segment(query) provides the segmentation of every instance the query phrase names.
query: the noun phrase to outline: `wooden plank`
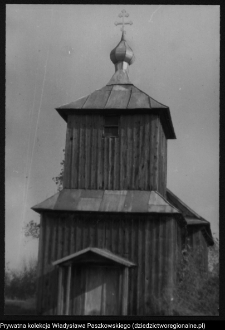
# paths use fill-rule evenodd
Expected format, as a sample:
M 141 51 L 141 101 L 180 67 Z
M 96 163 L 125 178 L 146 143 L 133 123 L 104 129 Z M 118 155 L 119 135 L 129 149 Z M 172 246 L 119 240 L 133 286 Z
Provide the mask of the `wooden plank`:
M 107 137 L 108 141 L 108 165 L 107 182 L 107 186 L 108 188 L 106 189 L 110 190 L 112 189 L 111 180 L 113 177 L 113 171 L 112 154 L 112 150 L 113 146 L 112 145 L 113 141 L 112 141 L 113 139 L 109 137 L 108 139 Z
M 67 278 L 66 295 L 66 309 L 65 314 L 68 315 L 70 314 L 70 300 L 71 284 L 71 267 L 72 269 L 71 263 L 68 267 Z
M 73 116 L 69 115 L 68 117 L 67 132 L 66 138 L 65 157 L 64 175 L 63 180 L 65 176 L 65 181 L 63 181 L 63 186 L 65 188 L 71 188 L 71 167 L 72 153 L 73 135 L 73 130 L 72 126 Z
M 120 315 L 119 302 L 119 282 L 121 270 L 120 268 L 110 267 L 105 267 L 104 276 L 104 282 L 105 280 L 104 287 L 104 295 L 102 303 L 102 315 Z
M 124 268 L 123 281 L 123 300 L 122 311 L 122 315 L 127 315 L 128 307 L 127 309 L 128 305 L 128 268 L 126 267 Z
M 124 250 L 124 221 L 125 220 L 121 219 L 118 224 L 118 255 L 123 256 Z
M 108 138 L 104 138 L 103 140 L 104 148 L 104 157 L 103 155 L 104 163 L 104 189 L 108 189 L 108 160 L 109 143 L 109 139 Z
M 97 169 L 98 171 L 97 164 L 97 140 L 98 122 L 98 117 L 94 116 L 93 115 L 92 126 L 92 130 L 91 141 L 92 145 L 91 150 L 91 189 L 98 189 L 97 184 Z
M 118 221 L 117 216 L 115 219 L 115 216 L 114 216 L 111 221 L 112 221 L 112 225 L 111 229 L 112 233 L 112 252 L 116 254 L 117 254 L 118 238 L 117 231 L 118 233 Z
M 124 249 L 124 254 L 123 254 L 126 259 L 130 260 L 130 252 L 131 254 L 130 245 L 130 229 L 131 231 L 130 222 L 130 217 L 125 216 L 124 219 L 125 233 L 124 242 L 125 240 Z
M 143 258 L 144 254 L 142 242 L 143 237 L 142 236 L 142 229 L 141 220 L 139 216 L 138 223 L 138 268 L 137 287 L 137 309 L 138 315 L 144 315 L 142 314 L 143 310 L 142 301 L 143 299 L 142 292 L 143 282 L 142 284 L 143 278 L 142 280 L 143 274 Z
M 159 131 L 158 144 L 159 142 L 158 149 L 158 190 L 161 195 L 162 193 L 162 177 L 161 179 L 162 169 L 161 154 L 162 150 L 161 139 L 161 126 L 159 121 L 159 125 L 158 129 Z
M 54 315 L 56 311 L 55 310 L 54 311 L 57 298 L 53 292 L 55 291 L 55 287 L 57 287 L 56 274 L 56 269 L 53 269 L 51 262 L 55 260 L 56 260 L 56 233 L 57 235 L 55 219 L 51 217 L 51 219 L 49 216 L 49 221 L 51 224 L 51 241 L 50 243 L 51 247 L 51 251 L 49 251 L 49 262 L 48 260 L 49 265 L 51 265 L 50 272 L 51 270 L 50 286 L 49 290 L 50 294 L 50 309 L 49 313 Z
M 119 300 L 118 306 L 119 304 L 119 312 L 120 316 L 122 314 L 123 306 L 123 276 L 124 278 L 123 274 L 124 276 L 123 270 L 122 270 L 119 275 L 119 290 L 118 294 Z
M 49 271 L 51 267 L 48 262 L 50 258 L 49 257 L 49 256 L 51 241 L 50 242 L 51 229 L 49 225 L 49 223 L 47 215 L 46 214 L 44 218 L 45 226 L 45 230 L 46 234 L 45 239 L 44 258 L 44 269 L 43 276 L 44 274 L 43 288 L 43 294 L 44 298 L 43 301 L 44 311 L 48 313 L 50 308 L 49 303 L 49 282 L 50 280 L 49 275 Z
M 103 132 L 103 118 L 102 116 L 98 116 L 97 125 L 98 128 L 97 133 L 97 189 L 102 189 L 103 187 L 102 177 L 103 175 L 103 160 L 102 154 L 103 144 L 103 140 L 102 136 Z
M 166 142 L 166 138 L 163 130 L 163 196 L 166 197 L 166 189 L 167 185 L 166 178 L 167 165 L 167 161 L 166 156 L 167 158 L 166 149 L 167 147 Z
M 164 165 L 164 179 L 165 191 L 164 195 L 165 194 L 164 196 L 166 197 L 167 179 L 167 140 L 165 136 L 165 150 L 164 148 L 165 152 Z
M 135 314 L 134 309 L 135 300 L 134 295 L 134 286 L 135 282 L 134 275 L 135 277 L 136 266 L 135 269 L 130 269 L 129 291 L 130 293 L 128 308 L 130 316 Z M 135 224 L 135 220 L 133 216 L 130 217 L 129 222 L 131 227 L 130 232 L 130 240 L 129 238 L 130 244 L 130 256 L 129 260 L 133 261 L 133 263 L 136 258 L 135 259 L 136 241 L 136 235 Z
M 112 245 L 112 241 L 111 237 L 112 233 L 111 234 L 112 230 L 112 222 L 111 217 L 108 216 L 107 222 L 105 222 L 105 248 L 110 251 L 111 251 Z
M 136 132 L 134 139 L 135 143 L 135 157 L 134 164 L 135 162 L 134 180 L 134 189 L 138 189 L 139 177 L 139 169 L 140 153 L 139 155 L 140 149 L 140 116 L 136 116 L 136 120 L 135 124 Z
M 84 296 L 86 281 L 86 268 L 84 267 L 75 267 L 73 270 L 72 292 L 72 302 L 73 300 L 72 309 L 72 314 L 75 315 L 83 315 L 84 309 Z
M 174 238 L 173 221 L 172 218 L 169 222 L 168 220 L 168 228 L 169 226 L 168 235 L 169 239 L 168 240 L 168 299 L 172 298 L 173 286 L 173 281 L 174 263 L 174 245 L 173 247 Z M 168 315 L 172 315 L 172 308 L 171 303 L 168 309 Z
M 161 298 L 158 300 L 163 304 L 161 305 L 163 306 L 164 293 L 163 290 L 163 251 L 163 247 L 165 240 L 164 242 L 163 235 L 164 220 L 160 215 L 159 219 L 158 224 L 159 222 L 159 234 L 158 241 L 159 239 L 158 250 L 158 284 L 157 297 Z M 161 302 L 160 299 L 162 300 Z
M 85 132 L 85 143 L 84 162 L 84 185 L 85 189 L 88 189 L 89 182 L 90 176 L 90 138 L 90 117 L 86 115 L 85 118 L 84 128 Z
M 154 146 L 155 142 L 154 138 L 155 132 L 155 126 L 156 116 L 152 115 L 150 117 L 150 130 L 151 128 L 150 135 L 150 150 L 149 148 L 150 156 L 150 190 L 155 190 L 154 183 Z
M 161 163 L 162 169 L 161 179 L 162 183 L 162 196 L 166 197 L 165 196 L 166 184 L 164 180 L 165 178 L 164 174 L 165 170 L 165 165 L 164 161 L 165 157 L 165 138 L 162 126 L 161 128 L 161 137 L 162 141 L 161 146 L 161 158 L 162 156 L 161 160 L 162 164 Z
M 84 163 L 85 157 L 85 116 L 81 116 L 80 128 L 79 137 L 80 135 L 79 142 L 80 140 L 79 146 L 80 144 L 79 151 L 79 169 L 78 184 L 78 188 L 83 189 L 85 188 L 84 176 L 85 174 L 85 161 Z
M 79 120 L 80 116 L 78 115 L 74 115 L 73 118 L 72 127 L 73 125 L 73 135 L 72 152 L 72 156 L 71 175 L 71 187 L 74 189 L 78 188 L 78 175 L 79 161 L 78 157 L 79 153 Z
M 82 249 L 84 249 L 88 247 L 89 245 L 89 227 L 87 219 L 87 215 L 82 215 L 82 237 L 83 235 Z
M 152 255 L 151 274 L 151 285 L 150 283 L 151 291 L 151 300 L 152 312 L 154 316 L 156 302 L 155 298 L 156 299 L 154 290 L 157 284 L 157 271 L 156 267 L 157 253 L 157 221 L 158 219 L 156 217 L 152 230 Z
M 75 219 L 76 215 L 71 214 L 70 217 L 70 221 L 69 219 L 70 225 L 70 249 L 69 247 L 70 254 L 74 253 L 76 251 L 75 248 L 76 244 L 75 240 L 76 242 L 76 238 L 75 236 L 76 232 L 75 225 L 76 221 Z
M 115 142 L 114 146 L 115 150 L 114 159 L 114 173 L 113 184 L 113 188 L 114 190 L 118 190 L 119 188 L 119 160 L 119 146 L 120 136 L 119 138 L 115 138 Z M 119 137 L 120 135 L 120 129 L 119 131 Z
M 68 220 L 69 219 L 65 218 L 63 220 L 63 241 L 62 239 L 63 247 L 63 256 L 65 256 L 69 254 L 68 247 L 69 241 L 70 243 L 69 237 L 69 233 L 70 231 L 68 227 L 69 227 L 68 224 Z
M 144 147 L 144 155 L 145 169 L 143 177 L 144 181 L 143 189 L 146 190 L 150 190 L 149 179 L 149 156 L 150 158 L 149 151 L 149 144 L 150 126 L 150 120 L 149 115 L 144 115 L 144 123 L 145 127 L 144 132 L 145 130 Z
M 120 175 L 120 188 L 118 189 L 124 189 L 124 183 L 123 185 L 124 175 L 123 161 L 124 145 L 124 131 L 125 121 L 125 117 L 123 116 L 121 116 L 120 121 L 121 126 L 120 127 L 120 132 L 121 136 L 120 143 Z
M 145 222 L 146 222 L 145 227 L 145 292 L 144 301 L 145 311 L 145 315 L 150 315 L 150 279 L 151 263 L 151 259 L 150 236 L 150 229 L 151 231 L 150 224 L 150 219 L 147 218 Z
M 85 300 L 84 311 L 84 315 L 101 315 L 101 304 L 102 292 L 103 288 L 102 283 L 104 282 L 103 277 L 103 270 L 105 270 L 101 267 L 88 267 L 86 271 L 86 281 Z
M 93 245 L 93 218 L 89 218 L 91 219 L 87 219 L 87 226 L 88 232 L 87 237 L 88 235 L 87 242 L 87 247 L 92 247 Z
M 104 248 L 105 246 L 105 222 L 103 218 L 101 217 L 100 216 L 97 222 L 97 246 L 100 248 Z
M 62 267 L 59 267 L 58 280 L 58 294 L 57 307 L 58 305 L 57 310 L 57 315 L 62 315 L 62 301 L 63 287 L 63 283 L 62 279 L 63 275 L 62 271 L 63 273 Z
M 154 122 L 155 127 L 154 128 L 154 144 L 153 148 L 154 152 L 153 165 L 153 190 L 158 190 L 158 179 L 159 181 L 158 174 L 159 154 L 159 119 L 157 116 Z
M 127 180 L 128 172 L 127 155 L 128 149 L 127 130 L 127 117 L 124 118 L 124 122 L 123 126 L 124 128 L 123 145 L 123 151 L 122 155 L 123 167 L 123 189 L 127 189 L 127 184 L 128 184 Z
M 135 115 L 133 115 L 132 132 L 132 137 L 133 141 L 132 148 L 132 176 L 131 181 L 132 189 L 135 189 L 135 180 L 136 162 L 136 150 L 137 138 L 136 134 L 137 134 L 136 120 L 137 116 Z
M 77 214 L 75 227 L 76 229 L 76 252 L 82 249 L 82 222 L 81 217 L 82 216 L 78 215 Z
M 145 169 L 146 167 L 145 162 L 146 164 L 145 155 L 145 118 L 142 116 L 140 116 L 140 129 L 139 148 L 139 163 L 138 186 L 139 189 L 144 189 L 145 181 Z
M 126 157 L 127 157 L 126 161 L 127 165 L 127 169 L 126 174 L 127 178 L 126 183 L 126 189 L 131 189 L 132 183 L 131 184 L 132 178 L 132 140 L 131 136 L 132 132 L 132 126 L 131 128 L 132 122 L 132 118 L 131 116 L 127 116 L 126 125 L 126 132 L 127 148 Z

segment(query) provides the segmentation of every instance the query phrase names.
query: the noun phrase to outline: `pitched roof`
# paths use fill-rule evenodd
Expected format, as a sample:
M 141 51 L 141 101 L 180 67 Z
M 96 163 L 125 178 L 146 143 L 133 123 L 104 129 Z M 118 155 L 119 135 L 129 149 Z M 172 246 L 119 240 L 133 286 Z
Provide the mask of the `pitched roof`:
M 52 262 L 53 266 L 72 263 L 88 262 L 88 263 L 92 262 L 115 263 L 121 265 L 121 266 L 132 267 L 137 266 L 132 262 L 115 254 L 110 251 L 103 249 L 93 247 L 89 247 L 82 250 L 65 257 Z
M 31 208 L 38 213 L 45 210 L 64 211 L 74 211 L 109 212 L 139 213 L 167 213 L 180 214 L 180 212 L 161 196 L 158 192 L 154 191 L 116 190 L 97 190 L 75 189 L 63 189 L 63 190 L 39 204 L 38 204 Z
M 168 189 L 166 191 L 166 197 L 169 202 L 181 212 L 185 219 L 188 226 L 202 226 L 203 230 L 202 231 L 205 238 L 209 245 L 213 245 L 214 243 L 210 226 L 210 222 L 206 220 L 194 211 L 182 201 L 173 193 Z
M 109 110 L 125 114 L 135 113 L 137 108 L 138 113 L 143 112 L 159 114 L 165 131 L 166 137 L 169 139 L 176 139 L 169 108 L 169 107 L 155 100 L 132 84 L 124 83 L 119 84 L 116 79 L 116 75 L 120 71 L 117 71 L 110 81 L 108 85 L 90 94 L 75 101 L 57 108 L 56 109 L 66 122 L 69 114 L 84 113 L 90 114 L 98 112 L 105 114 L 109 113 Z M 121 79 L 128 82 L 127 77 L 124 75 L 124 79 L 120 78 Z

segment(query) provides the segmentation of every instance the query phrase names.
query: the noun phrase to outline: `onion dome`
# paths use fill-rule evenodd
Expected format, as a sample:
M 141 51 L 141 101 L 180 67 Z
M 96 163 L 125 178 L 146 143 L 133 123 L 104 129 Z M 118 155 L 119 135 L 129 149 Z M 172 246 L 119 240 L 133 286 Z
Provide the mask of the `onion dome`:
M 135 58 L 134 59 L 134 54 L 132 50 L 128 44 L 125 38 L 125 32 L 123 31 L 122 35 L 121 40 L 117 46 L 111 51 L 110 56 L 111 61 L 114 63 L 116 71 L 121 68 L 124 67 L 124 70 L 127 66 L 127 64 L 130 65 L 134 62 Z M 127 63 L 125 66 L 123 63 L 123 62 Z
M 115 66 L 115 73 L 107 85 L 122 84 L 131 84 L 131 83 L 128 76 L 128 70 L 129 66 L 133 63 L 135 59 L 133 51 L 128 44 L 125 38 L 125 31 L 122 31 L 122 35 L 121 40 L 117 46 L 112 50 L 110 54 L 110 58 L 113 63 Z

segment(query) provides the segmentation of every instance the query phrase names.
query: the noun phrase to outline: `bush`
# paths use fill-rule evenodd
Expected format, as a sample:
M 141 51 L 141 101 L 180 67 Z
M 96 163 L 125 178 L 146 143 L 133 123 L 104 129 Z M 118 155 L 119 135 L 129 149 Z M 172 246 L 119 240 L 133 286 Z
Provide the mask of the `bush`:
M 7 298 L 16 299 L 14 298 L 21 299 L 25 299 L 29 298 L 34 297 L 36 290 L 37 268 L 37 262 L 35 261 L 30 261 L 28 265 L 24 264 L 24 265 L 22 270 L 14 270 L 8 268 L 10 267 L 6 267 L 5 276 L 5 297 Z
M 184 251 L 183 259 L 181 263 L 178 268 L 177 280 L 178 279 L 174 294 L 174 304 L 173 309 L 175 315 L 199 315 L 204 316 L 211 315 L 215 316 L 218 315 L 219 305 L 219 263 L 217 257 L 217 262 L 214 263 L 212 270 L 207 273 L 202 271 L 199 267 L 199 257 L 201 257 L 201 254 L 199 250 L 199 255 L 195 255 L 190 251 Z

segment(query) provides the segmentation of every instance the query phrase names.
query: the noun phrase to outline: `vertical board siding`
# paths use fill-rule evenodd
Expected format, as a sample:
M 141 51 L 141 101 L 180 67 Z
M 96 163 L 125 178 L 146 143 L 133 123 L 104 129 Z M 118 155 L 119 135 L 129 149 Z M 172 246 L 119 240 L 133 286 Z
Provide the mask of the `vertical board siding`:
M 39 270 L 38 293 L 38 312 L 46 315 L 57 314 L 57 297 L 58 269 L 52 266 L 52 262 L 56 260 L 90 246 L 107 249 L 112 252 L 135 263 L 138 266 L 129 270 L 129 286 L 128 315 L 156 315 L 163 307 L 160 300 L 164 293 L 172 290 L 173 278 L 174 257 L 177 242 L 176 227 L 176 220 L 168 216 L 150 215 L 127 215 L 99 214 L 95 215 L 85 214 L 75 214 L 68 212 L 64 212 L 57 213 L 51 212 L 44 215 L 42 220 L 41 235 L 42 246 L 39 250 Z
M 166 183 L 165 181 L 167 168 L 167 161 L 166 157 L 167 151 L 166 138 L 159 117 L 155 115 L 132 115 L 120 116 L 119 131 L 119 138 L 109 137 L 103 138 L 104 117 L 99 115 L 70 115 L 68 122 L 66 143 L 64 179 L 63 184 L 64 188 L 80 189 L 105 189 L 110 190 L 114 189 L 157 190 L 165 197 Z
M 188 235 L 189 243 L 193 252 L 193 255 L 197 258 L 200 272 L 204 272 L 202 273 L 208 272 L 208 248 L 205 237 L 204 237 L 202 232 L 202 228 L 198 226 L 189 226 L 188 229 Z

